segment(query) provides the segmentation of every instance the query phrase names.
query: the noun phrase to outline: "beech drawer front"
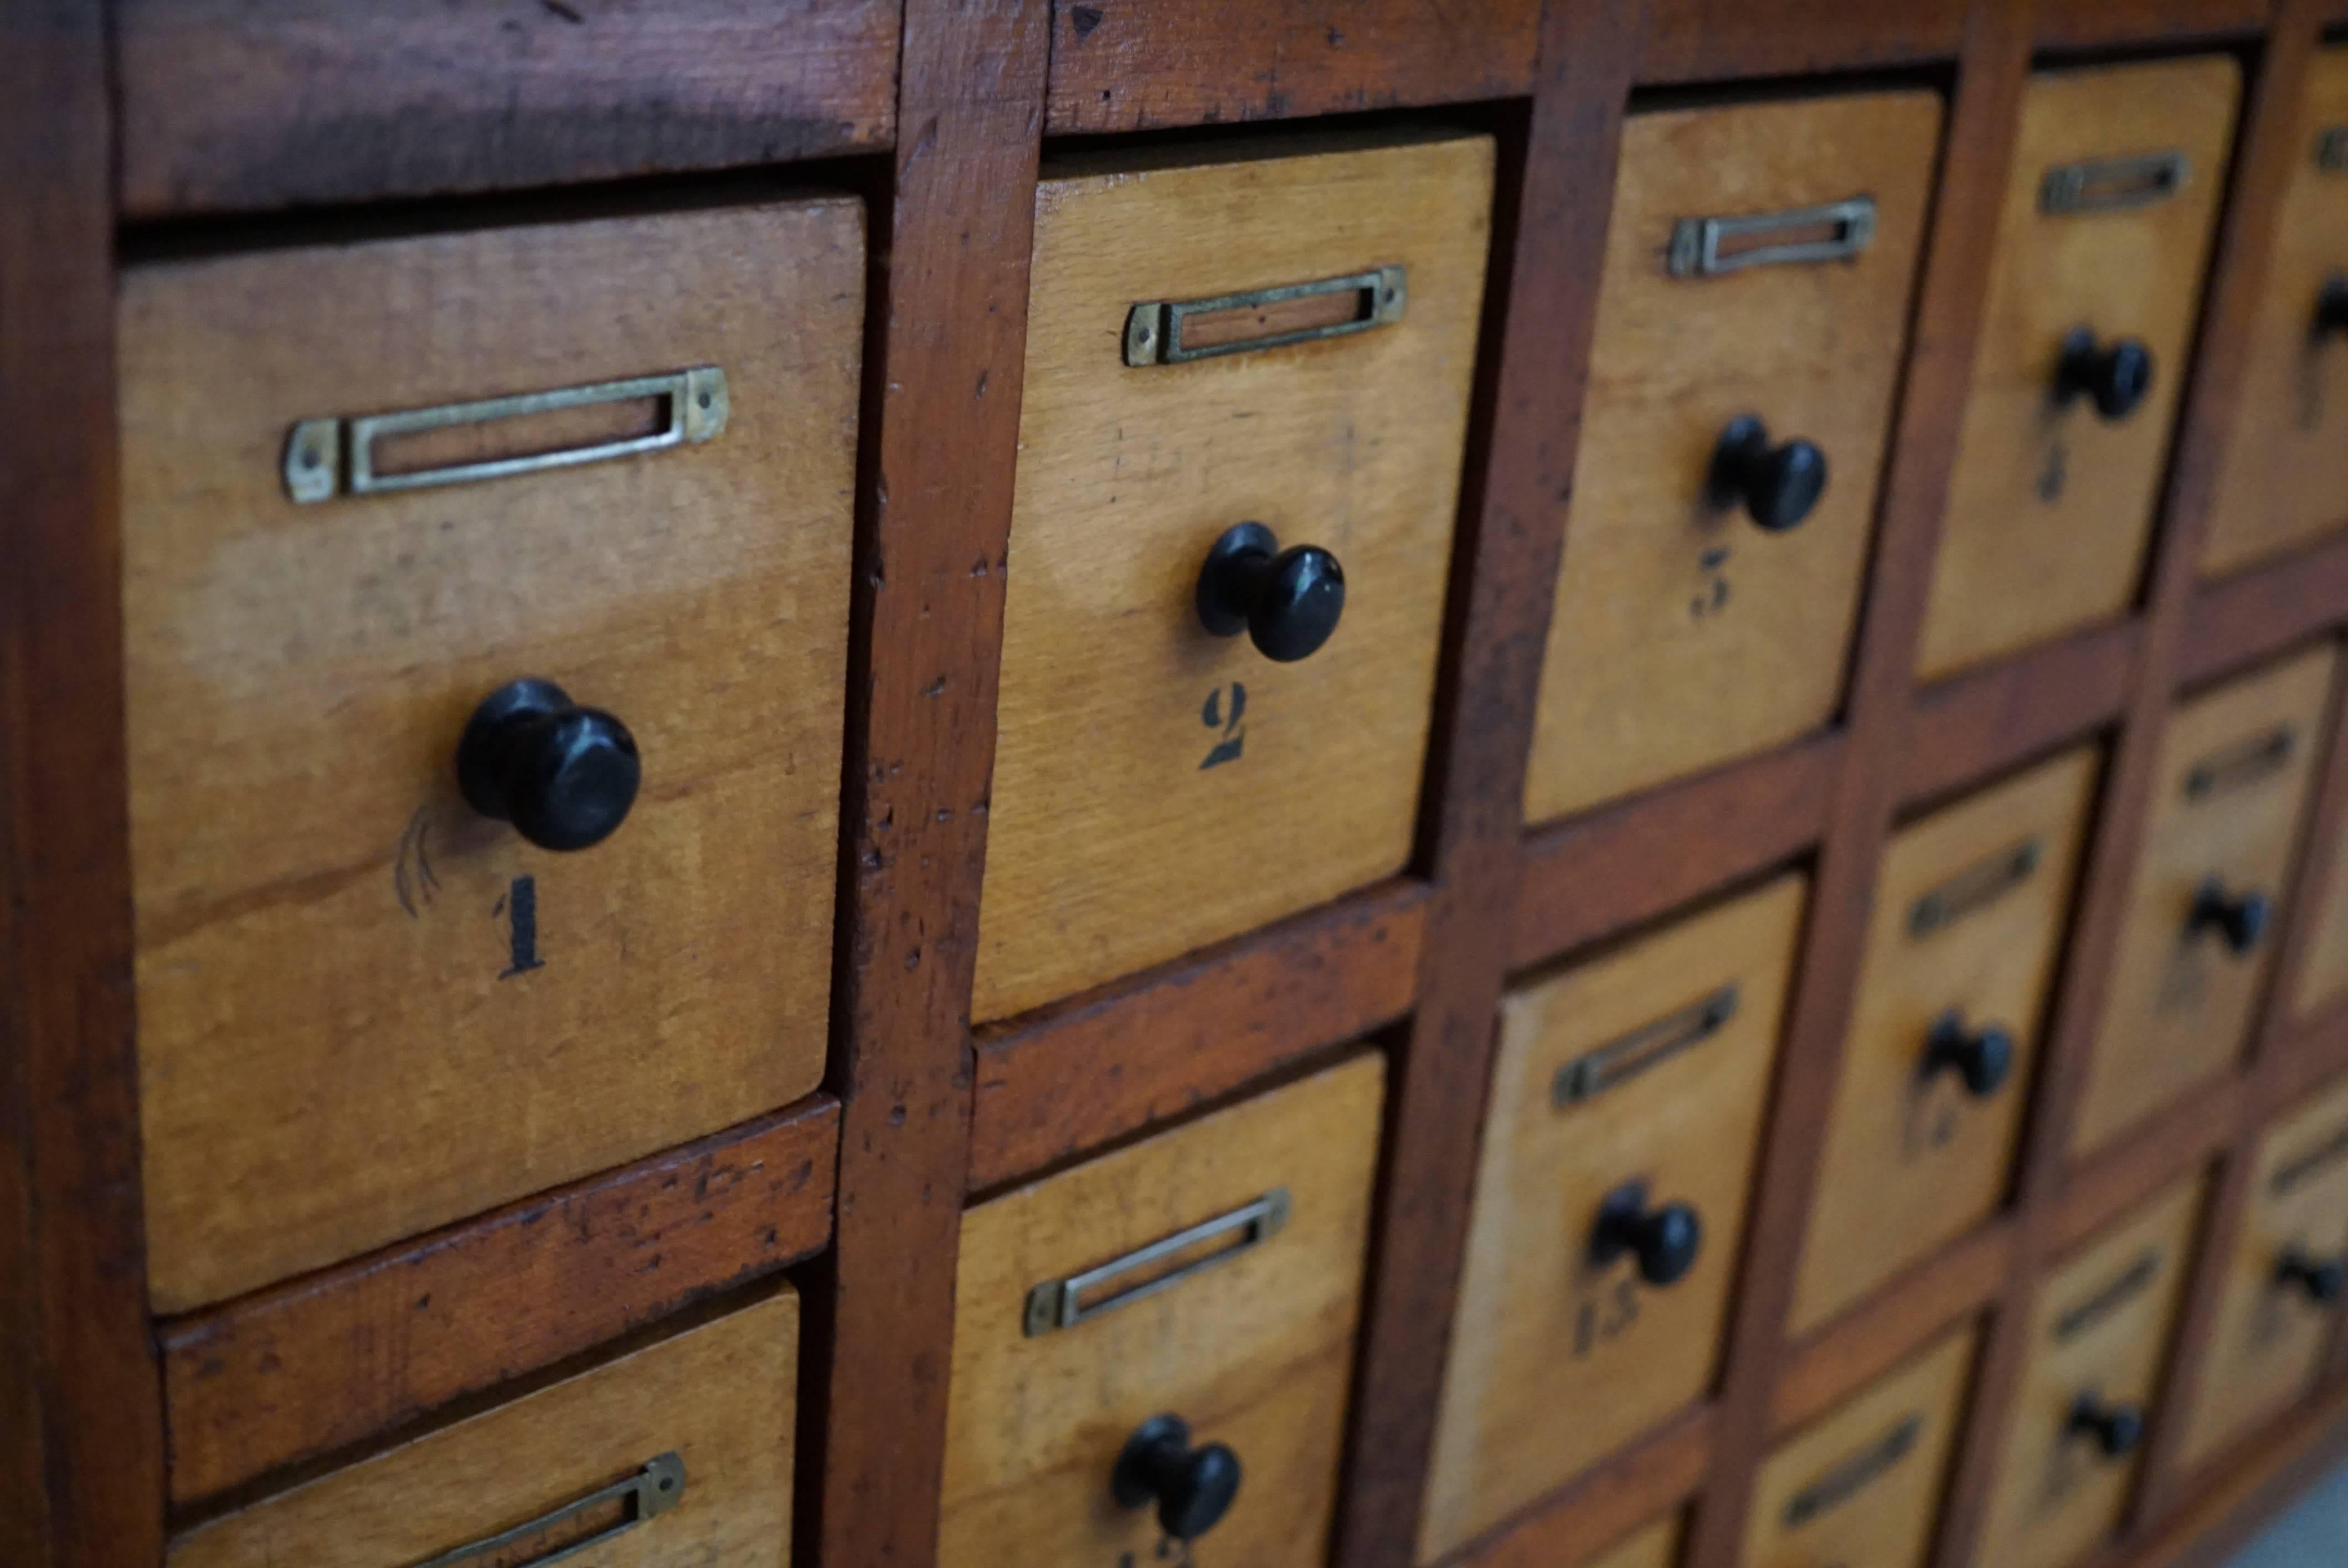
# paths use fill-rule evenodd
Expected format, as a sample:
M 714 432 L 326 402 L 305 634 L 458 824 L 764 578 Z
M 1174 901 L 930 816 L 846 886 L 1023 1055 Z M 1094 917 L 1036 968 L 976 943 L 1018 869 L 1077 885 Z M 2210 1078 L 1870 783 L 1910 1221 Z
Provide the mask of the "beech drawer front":
M 2309 844 L 2302 874 L 2319 878 L 2320 895 L 2309 917 L 2298 978 L 2291 1005 L 2295 1015 L 2305 1020 L 2339 1002 L 2348 992 L 2348 825 L 2333 832 L 2328 843 Z
M 974 1018 L 999 1019 L 1173 958 L 1400 871 L 1411 850 L 1441 627 L 1488 241 L 1493 150 L 1489 138 L 1453 137 L 1384 145 L 1329 140 L 1296 156 L 1076 162 L 1054 167 L 1040 186 Z M 1342 615 L 1328 628 L 1334 596 L 1309 586 L 1333 558 L 1343 580 Z
M 159 1310 L 179 1310 L 333 1261 L 716 1129 L 812 1091 L 826 1048 L 863 268 L 861 206 L 822 200 L 721 211 L 528 227 L 132 267 L 122 277 L 120 319 L 127 696 L 149 1284 Z M 637 747 L 642 790 L 609 839 L 572 853 L 543 849 L 460 792 L 457 753 L 479 703 L 523 677 L 617 717 Z M 551 716 L 499 731 L 482 773 L 540 843 L 596 824 L 571 791 L 586 770 L 611 785 L 617 742 L 549 776 L 561 732 Z
M 1830 1563 L 1866 1564 L 1868 1568 L 1921 1568 L 1932 1538 L 1947 1463 L 1957 1432 L 1973 1358 L 1974 1332 L 1969 1328 L 1948 1336 L 1784 1443 L 1765 1460 L 1759 1471 L 1741 1562 L 1748 1568 L 1804 1568 Z
M 2125 1219 L 2045 1279 L 2033 1310 L 2031 1348 L 2021 1378 L 1976 1563 L 1999 1568 L 2064 1568 L 2084 1557 L 2116 1523 L 2127 1495 L 2184 1278 L 2203 1184 L 2197 1175 Z
M 2260 1143 L 2251 1191 L 2201 1375 L 2182 1457 L 2188 1465 L 2209 1460 L 2285 1409 L 2312 1386 L 2331 1339 L 2337 1306 L 2348 1276 L 2348 1081 L 2337 1083 L 2271 1129 Z
M 1585 1568 L 1673 1568 L 1677 1562 L 1681 1531 L 1676 1518 L 1664 1520 L 1641 1529 L 1631 1537 L 1585 1564 Z
M 2310 542 L 2348 522 L 2348 350 L 2342 338 L 2348 330 L 2348 48 L 2319 50 L 2310 67 L 2294 142 L 2298 158 L 2275 220 L 2273 249 L 2249 339 L 2240 402 L 2220 456 L 2220 476 L 2204 546 L 2203 571 L 2220 575 Z
M 1791 876 L 1506 997 L 1458 1309 L 1455 1318 L 1420 1548 L 1422 1563 L 1441 1557 L 1697 1398 L 1710 1386 L 1740 1247 L 1754 1150 L 1763 1115 L 1805 896 L 1805 880 Z
M 1383 1060 L 1368 1055 L 974 1207 L 963 1220 L 939 1560 L 947 1568 L 1154 1563 L 1183 1549 L 1172 1530 L 1202 1526 L 1184 1560 L 1249 1564 L 1319 1562 L 1334 1502 L 1379 1129 Z M 1240 1484 L 1235 1500 L 1187 1521 L 1168 1513 L 1183 1485 L 1209 1493 L 1235 1460 Z
M 1797 1276 L 1793 1330 L 1805 1333 L 1987 1217 L 2002 1201 L 2034 1074 L 2041 1020 L 2065 926 L 2098 763 L 2094 752 L 2079 750 L 1913 823 L 1894 835 L 1879 872 L 1872 922 Z
M 570 1568 L 786 1568 L 790 1557 L 798 1303 L 789 1290 L 221 1518 L 173 1539 L 167 1568 L 492 1568 L 540 1561 L 568 1547 Z
M 1542 820 L 1776 744 L 1827 721 L 1838 706 L 1941 120 L 1937 94 L 1915 91 L 1643 114 L 1626 123 L 1564 559 L 1550 633 L 1526 801 L 1529 820 Z M 1824 456 L 1826 485 L 1812 505 L 1793 460 L 1801 441 Z M 1728 434 L 1739 420 L 1758 420 L 1765 437 L 1747 452 Z
M 2327 645 L 2194 699 L 2171 714 L 2161 746 L 2155 801 L 2130 886 L 2129 904 L 2072 1143 L 2082 1154 L 2238 1059 L 2271 961 L 2275 920 L 2315 763 L 2323 747 L 2322 726 L 2334 655 Z
M 1921 673 L 1932 678 L 2122 612 L 2136 597 L 2219 201 L 2225 184 L 2240 72 L 2229 57 L 2039 72 L 2027 89 L 1921 647 Z

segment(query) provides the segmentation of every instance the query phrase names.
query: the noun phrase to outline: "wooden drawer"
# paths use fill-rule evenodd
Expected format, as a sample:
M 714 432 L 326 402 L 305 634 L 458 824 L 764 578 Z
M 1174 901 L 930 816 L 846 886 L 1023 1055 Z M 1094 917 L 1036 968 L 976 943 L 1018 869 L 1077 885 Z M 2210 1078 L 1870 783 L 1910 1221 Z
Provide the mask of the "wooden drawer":
M 1941 104 L 1933 92 L 1909 91 L 1643 114 L 1626 123 L 1561 575 L 1550 630 L 1526 799 L 1527 817 L 1539 821 L 1773 745 L 1828 720 L 1839 703 L 1938 141 Z M 1756 419 L 1766 437 L 1742 458 L 1723 456 L 1742 439 Z M 1800 462 L 1824 456 L 1824 492 Z
M 2136 597 L 2230 148 L 2240 73 L 2231 58 L 2212 56 L 2037 73 L 2025 97 L 1920 652 L 1921 673 L 1932 678 L 2125 610 Z
M 1493 149 L 1488 137 L 1436 137 L 1399 144 L 1323 138 L 1287 157 L 1262 148 L 1073 160 L 1051 166 L 1040 186 L 974 1018 L 998 1019 L 1169 958 L 1400 871 L 1410 854 L 1437 656 L 1488 240 Z
M 1710 1386 L 1738 1257 L 1754 1155 L 1806 894 L 1803 878 L 1787 876 L 1506 997 L 1458 1308 L 1454 1325 L 1418 1556 L 1430 1562 L 1467 1542 L 1695 1399 Z M 1642 1229 L 1643 1246 L 1620 1245 Z
M 176 1311 L 324 1264 L 734 1122 L 814 1089 L 826 1050 L 863 270 L 860 204 L 836 199 L 142 264 L 125 272 L 120 298 L 125 637 L 149 1277 L 156 1307 Z M 618 717 L 636 745 L 642 793 L 610 839 L 574 854 L 546 849 L 469 804 L 456 765 L 476 705 L 525 677 Z M 482 774 L 541 843 L 606 825 L 625 765 L 602 719 L 522 720 Z M 479 469 L 534 452 L 575 459 L 520 473 Z
M 570 1545 L 572 1568 L 785 1568 L 790 1558 L 794 1413 L 798 1311 L 788 1286 L 781 1294 L 225 1516 L 173 1539 L 167 1568 L 407 1568 L 427 1562 L 465 1568 L 538 1561 Z
M 2220 575 L 2308 542 L 2348 521 L 2348 352 L 2340 336 L 2348 327 L 2348 48 L 2320 49 L 2311 63 L 2293 145 L 2297 159 L 2275 220 L 2273 248 L 2249 336 L 2240 401 L 2219 457 L 2219 476 L 2201 559 L 2204 572 Z
M 2035 1065 L 2040 1025 L 2064 933 L 2098 761 L 2092 750 L 2071 753 L 1912 824 L 1894 835 L 1879 870 L 1870 932 L 1817 1182 L 1797 1285 L 1792 1329 L 1805 1333 L 1988 1216 L 2003 1199 Z
M 1921 1568 L 1932 1538 L 1947 1463 L 1958 1431 L 1973 1357 L 1975 1333 L 1969 1327 L 1950 1335 L 1779 1446 L 1760 1467 L 1741 1561 L 1748 1568 L 1810 1568 L 1816 1564 L 1865 1564 L 1867 1568 Z
M 963 1220 L 939 1558 L 944 1568 L 1189 1561 L 1251 1564 L 1319 1562 L 1334 1501 L 1379 1128 L 1383 1060 L 1369 1055 L 973 1207 Z M 1237 1497 L 1218 1491 L 1237 1471 Z M 1198 1532 L 1187 1550 L 1176 1528 Z
M 1975 1561 L 1987 1568 L 2061 1568 L 2080 1559 L 2112 1530 L 2125 1504 L 2187 1268 L 2203 1186 L 2198 1174 L 2127 1216 L 2047 1277 L 2032 1309 L 2030 1341 Z
M 2146 838 L 2131 876 L 2128 907 L 2072 1141 L 2074 1153 L 2082 1153 L 2238 1060 L 2271 964 L 2272 919 L 2291 860 L 2305 796 L 2319 755 L 2334 652 L 2327 645 L 2196 698 L 2172 712 L 2162 743 Z
M 2305 874 L 2321 876 L 2321 894 L 2311 917 L 2292 1008 L 2297 1016 L 2307 1019 L 2339 1000 L 2348 990 L 2348 825 L 2344 825 L 2320 851 L 2311 845 Z
M 2291 1404 L 2313 1383 L 2330 1343 L 2348 1258 L 2348 1081 L 2342 1081 L 2275 1125 L 2260 1142 L 2250 1191 L 2200 1376 L 2198 1395 L 2183 1447 L 2183 1462 L 2189 1465 L 2210 1458 Z
M 1677 1562 L 1681 1531 L 1676 1517 L 1643 1527 L 1622 1542 L 1584 1564 L 1584 1568 L 1673 1568 Z

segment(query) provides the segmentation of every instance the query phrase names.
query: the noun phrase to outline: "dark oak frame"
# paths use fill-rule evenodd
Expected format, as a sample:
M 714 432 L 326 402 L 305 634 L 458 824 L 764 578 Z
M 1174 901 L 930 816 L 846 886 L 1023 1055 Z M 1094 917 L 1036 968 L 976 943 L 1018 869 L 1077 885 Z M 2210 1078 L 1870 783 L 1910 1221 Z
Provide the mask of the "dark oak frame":
M 1588 946 L 1775 865 L 1808 862 L 1814 888 L 1733 1324 L 1716 1392 L 1456 1556 L 1478 1565 L 1565 1562 L 1672 1508 L 1689 1507 L 1691 1568 L 1735 1562 L 1753 1471 L 1769 1443 L 1958 1321 L 1987 1325 L 1935 1565 L 1961 1568 L 1972 1547 L 2044 1264 L 2185 1171 L 2218 1173 L 2168 1383 L 2195 1375 L 2257 1134 L 2279 1111 L 2348 1063 L 2348 1007 L 2299 1024 L 2271 1005 L 2238 1071 L 2081 1164 L 2063 1156 L 2173 695 L 2348 625 L 2348 539 L 2208 585 L 2192 573 L 2285 165 L 2292 95 L 2317 36 L 2348 15 L 2327 0 L 1495 0 L 1466 31 L 1405 0 L 1365 0 L 1344 37 L 1301 8 L 1216 0 L 880 0 L 831 10 L 823 50 L 781 49 L 762 93 L 707 101 L 684 141 L 663 130 L 661 52 L 608 79 L 541 82 L 542 117 L 483 134 L 479 114 L 434 111 L 435 64 L 468 46 L 455 21 L 418 23 L 397 71 L 320 56 L 349 79 L 336 140 L 314 95 L 248 85 L 236 152 L 193 159 L 172 138 L 220 121 L 238 56 L 150 48 L 159 0 L 22 0 L 0 21 L 0 1474 L 38 1479 L 25 1507 L 0 1509 L 0 1561 L 107 1565 L 160 1562 L 168 1524 L 786 1269 L 808 1299 L 798 1560 L 910 1568 L 933 1560 L 959 1216 L 967 1194 L 1022 1180 L 1255 1088 L 1367 1033 L 1393 1057 L 1387 1140 L 1334 1558 L 1340 1568 L 1408 1568 L 1475 1165 L 1494 1006 L 1510 973 Z M 563 184 L 819 157 L 856 159 L 875 212 L 843 801 L 833 1070 L 822 1095 L 691 1145 L 184 1318 L 148 1317 L 139 1196 L 113 424 L 113 256 L 123 224 Z M 1489 299 L 1418 852 L 1408 876 L 1028 1016 L 973 1031 L 968 1023 L 1026 311 L 1033 177 L 1045 138 L 1475 103 L 1503 140 Z M 1617 134 L 1634 88 L 1892 68 L 1942 81 L 1952 115 L 1851 684 L 1837 724 L 1763 756 L 1528 833 L 1518 812 L 1573 456 Z M 1908 680 L 2024 77 L 2034 59 L 2195 46 L 2240 50 L 2252 83 L 2145 596 L 2134 615 L 1921 691 Z M 1994 1219 L 1800 1340 L 1783 1332 L 1817 1135 L 1830 1101 L 1880 844 L 1900 815 L 2088 737 L 2107 744 L 2104 794 L 2013 1201 Z M 2348 1336 L 2339 1337 L 2322 1388 L 2290 1418 L 2190 1475 L 2158 1422 L 2127 1524 L 2097 1567 L 2204 1562 L 2348 1445 Z M 268 1382 L 273 1347 L 324 1365 L 403 1307 L 383 1282 L 425 1275 L 444 1306 L 394 1384 L 353 1409 Z M 617 1245 L 590 1225 L 551 1241 L 531 1220 L 639 1204 L 676 1240 L 654 1287 L 616 1296 Z M 2348 825 L 2348 727 L 2336 712 L 2309 841 Z M 331 30 L 364 0 L 269 0 L 252 14 Z M 2313 891 L 2299 886 L 2271 996 L 2289 995 Z M 511 1304 L 551 1292 L 576 1309 L 529 1314 Z M 583 26 L 551 4 L 515 26 Z M 778 40 L 806 21 L 778 3 Z

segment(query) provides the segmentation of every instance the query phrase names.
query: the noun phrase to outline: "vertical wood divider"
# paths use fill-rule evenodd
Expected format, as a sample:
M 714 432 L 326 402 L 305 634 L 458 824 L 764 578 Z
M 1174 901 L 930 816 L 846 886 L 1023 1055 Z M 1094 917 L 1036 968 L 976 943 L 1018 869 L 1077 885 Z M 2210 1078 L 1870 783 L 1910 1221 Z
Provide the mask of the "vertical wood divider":
M 970 1008 L 993 759 L 1006 561 L 1025 359 L 1028 272 L 1049 47 L 1050 0 L 907 0 L 903 24 L 894 189 L 884 227 L 876 221 L 866 358 L 866 438 L 853 599 L 835 1013 L 837 1081 L 843 1106 L 835 1248 L 810 1298 L 813 1345 L 802 1401 L 801 1449 L 817 1473 L 802 1477 L 801 1560 L 849 1568 L 921 1568 L 935 1558 L 971 1094 Z
M 148 1324 L 133 1020 L 132 954 L 115 406 L 113 147 L 104 8 L 87 0 L 12 0 L 0 13 L 0 771 L 8 791 L 0 848 L 0 1559 L 4 1563 L 118 1567 L 161 1561 L 164 1512 L 164 1432 L 160 1373 Z
M 1830 1112 L 1870 914 L 1875 867 L 1898 805 L 1916 688 L 1912 671 L 1982 320 L 2030 51 L 2034 8 L 2025 0 L 1976 0 L 1968 15 L 1943 139 L 1937 195 L 1882 495 L 1877 544 L 1846 715 L 1849 741 L 1811 886 L 1810 910 L 1773 1095 L 1721 1390 L 1714 1465 L 1694 1511 L 1688 1568 L 1732 1568 L 1741 1558 L 1754 1473 L 1767 1451 L 1773 1396 L 1790 1356 L 1786 1330 L 1826 1122 Z
M 2290 145 L 2300 81 L 2320 24 L 2311 0 L 2277 0 L 2272 36 L 2254 63 L 2191 363 L 2177 372 L 2190 378 L 2173 442 L 2145 610 L 2137 668 L 2111 753 L 2071 942 L 2056 993 L 2035 1111 L 2025 1139 L 2017 1189 L 2017 1267 L 1994 1310 L 1976 1380 L 1972 1417 L 1961 1449 L 1935 1562 L 1939 1568 L 1960 1568 L 1972 1558 L 2027 1346 L 2028 1317 L 2038 1279 L 2060 1249 L 2057 1214 L 2069 1170 L 2069 1141 L 2127 909 L 2128 877 L 2148 819 L 2162 728 L 2183 668 L 2184 635 L 2218 464 L 2243 379 L 2246 334 L 2263 282 L 2272 220 L 2295 149 Z M 2148 1519 L 2146 1505 L 2158 1504 L 2163 1456 L 2175 1453 L 2178 1401 L 2168 1399 L 2155 1414 L 2146 1470 L 2156 1481 L 2139 1488 L 2129 1534 Z M 2240 1184 L 2221 1182 L 2223 1202 L 2204 1211 L 2199 1255 L 2225 1235 Z M 2218 1275 L 2197 1269 L 2185 1314 L 2204 1314 Z M 2219 1158 L 2230 1169 L 2246 1134 L 2237 1125 Z M 2164 1386 L 2176 1391 L 2175 1337 Z
M 1523 788 L 1564 528 L 1623 115 L 1645 26 L 1645 0 L 1548 0 L 1523 158 L 1502 165 L 1518 188 L 1501 205 L 1483 350 L 1498 357 L 1497 373 L 1478 389 L 1481 463 L 1463 487 L 1445 653 L 1431 745 L 1420 861 L 1433 881 L 1415 1009 L 1390 1079 L 1383 1168 L 1355 1390 L 1339 1506 L 1335 1562 L 1343 1568 L 1408 1568 L 1414 1559 L 1468 1218 L 1495 1026 L 1521 864 Z

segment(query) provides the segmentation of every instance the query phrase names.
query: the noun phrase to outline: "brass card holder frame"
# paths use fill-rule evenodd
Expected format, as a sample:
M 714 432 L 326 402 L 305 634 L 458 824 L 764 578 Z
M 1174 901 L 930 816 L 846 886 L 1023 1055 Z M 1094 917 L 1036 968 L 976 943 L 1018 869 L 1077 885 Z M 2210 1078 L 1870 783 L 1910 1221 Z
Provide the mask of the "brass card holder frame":
M 2044 215 L 2059 216 L 2134 210 L 2168 200 L 2182 190 L 2190 174 L 2190 159 L 2181 151 L 2172 150 L 2084 160 L 2050 168 L 2042 179 L 2039 206 Z
M 616 1501 L 629 1504 L 620 1522 L 564 1545 L 551 1553 L 529 1558 L 530 1568 L 545 1568 L 616 1539 L 647 1521 L 677 1506 L 685 1491 L 685 1470 L 680 1455 L 670 1450 L 645 1461 L 633 1475 L 589 1493 L 513 1527 L 465 1544 L 416 1564 L 412 1568 L 460 1568 L 464 1565 L 496 1563 L 506 1551 L 569 1520 Z
M 1674 278 L 1708 277 L 1754 267 L 1848 260 L 1857 257 L 1869 246 L 1877 228 L 1877 207 L 1872 196 L 1861 195 L 1829 203 L 1759 214 L 1681 219 L 1674 224 L 1667 254 L 1667 271 Z M 1830 231 L 1827 237 L 1787 240 L 1784 242 L 1726 248 L 1725 243 L 1778 232 L 1801 234 L 1822 229 Z
M 1907 926 L 1911 938 L 1928 937 L 1955 923 L 1958 919 L 1993 903 L 2027 880 L 2044 858 L 2044 839 L 2033 835 L 1963 869 L 1921 894 L 1910 907 Z
M 1798 1529 L 1843 1504 L 1879 1477 L 1894 1469 L 1912 1452 L 1923 1430 L 1924 1419 L 1921 1412 L 1910 1412 L 1885 1432 L 1837 1463 L 1790 1498 L 1782 1511 L 1783 1524 L 1789 1529 Z
M 2285 768 L 2297 750 L 2297 725 L 2287 722 L 2250 739 L 2224 747 L 2195 762 L 2187 774 L 2182 791 L 2188 800 L 2199 802 L 2216 794 L 2255 784 Z
M 1033 1337 L 1068 1328 L 1166 1291 L 1204 1272 L 1226 1264 L 1268 1241 L 1286 1225 L 1291 1214 L 1291 1194 L 1283 1186 L 1225 1214 L 1189 1227 L 1081 1273 L 1037 1284 L 1027 1294 L 1024 1319 L 1025 1337 Z M 1236 1234 L 1237 1243 L 1086 1306 L 1086 1296 L 1097 1286 L 1183 1253 L 1210 1240 Z
M 283 479 L 288 497 L 299 504 L 493 479 L 576 466 L 708 442 L 725 430 L 731 410 L 725 372 L 714 365 L 667 373 L 363 416 L 310 418 L 294 424 L 283 451 Z M 663 427 L 645 435 L 504 457 L 385 474 L 374 467 L 374 445 L 379 438 L 469 425 L 481 425 L 584 406 L 648 398 L 664 399 L 668 416 Z
M 1406 267 L 1389 265 L 1343 276 L 1189 301 L 1138 302 L 1129 309 L 1123 338 L 1124 364 L 1134 368 L 1179 364 L 1356 334 L 1401 321 L 1407 303 Z M 1191 344 L 1186 341 L 1185 325 L 1194 318 L 1346 292 L 1365 295 L 1368 309 L 1352 320 L 1210 344 Z
M 1695 1001 L 1600 1046 L 1559 1068 L 1551 1082 L 1552 1108 L 1562 1111 L 1580 1104 L 1644 1072 L 1718 1033 L 1735 1016 L 1740 1005 L 1739 987 L 1729 981 Z

